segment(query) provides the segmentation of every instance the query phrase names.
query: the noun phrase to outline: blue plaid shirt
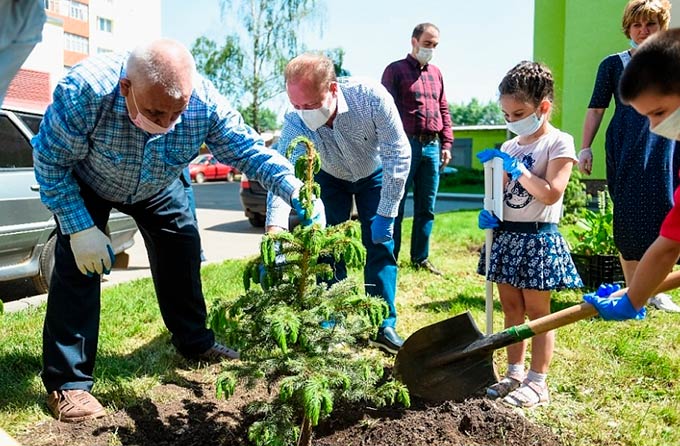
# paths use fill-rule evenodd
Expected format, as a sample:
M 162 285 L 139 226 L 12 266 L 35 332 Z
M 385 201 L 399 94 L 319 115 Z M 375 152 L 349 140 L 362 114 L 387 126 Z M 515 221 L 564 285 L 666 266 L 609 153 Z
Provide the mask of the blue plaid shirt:
M 337 112 L 332 128 L 325 125 L 313 132 L 306 126 L 296 112 L 286 113 L 278 145 L 279 151 L 284 154 L 292 139 L 298 136 L 306 136 L 314 143 L 321 159 L 321 169 L 333 176 L 351 183 L 369 176 L 382 166 L 383 170 L 383 182 L 377 214 L 389 217 L 396 217 L 409 172 L 411 157 L 411 149 L 393 98 L 381 84 L 364 79 L 346 78 L 339 81 Z M 284 201 L 270 194 L 268 200 L 267 225 L 287 227 L 290 208 Z M 291 157 L 293 163 L 305 150 L 304 144 L 298 144 Z
M 94 224 L 81 198 L 75 176 L 79 177 L 102 198 L 115 203 L 132 204 L 149 198 L 174 182 L 205 142 L 215 157 L 225 164 L 233 165 L 289 202 L 293 192 L 302 183 L 294 177 L 291 164 L 275 151 L 266 148 L 260 136 L 243 122 L 242 118 L 208 80 L 198 75 L 188 106 L 173 130 L 165 135 L 151 135 L 136 127 L 130 120 L 124 97 L 120 95 L 119 80 L 125 77 L 126 54 L 95 55 L 75 66 L 56 87 L 52 103 L 46 112 L 38 134 L 32 139 L 35 171 L 43 203 L 56 215 L 63 233 L 70 234 L 89 228 Z

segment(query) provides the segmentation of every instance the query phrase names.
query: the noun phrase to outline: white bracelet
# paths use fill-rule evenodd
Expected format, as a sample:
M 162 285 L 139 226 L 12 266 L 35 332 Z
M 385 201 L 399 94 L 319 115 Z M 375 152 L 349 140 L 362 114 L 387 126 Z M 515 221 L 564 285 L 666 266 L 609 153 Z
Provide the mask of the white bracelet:
M 592 151 L 590 147 L 585 147 L 581 149 L 581 151 L 588 150 L 588 151 Z

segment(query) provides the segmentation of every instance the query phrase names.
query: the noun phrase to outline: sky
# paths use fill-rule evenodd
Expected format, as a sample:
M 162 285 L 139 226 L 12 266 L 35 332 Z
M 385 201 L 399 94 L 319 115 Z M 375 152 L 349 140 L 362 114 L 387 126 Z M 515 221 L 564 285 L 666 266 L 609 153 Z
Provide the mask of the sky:
M 302 41 L 309 49 L 323 49 L 341 47 L 345 50 L 344 67 L 353 75 L 370 77 L 379 80 L 386 66 L 393 61 L 404 58 L 411 50 L 410 36 L 415 25 L 422 22 L 433 22 L 440 30 L 440 42 L 431 63 L 438 66 L 443 74 L 447 99 L 451 103 L 467 103 L 474 97 L 483 102 L 497 99 L 497 87 L 504 74 L 518 62 L 533 58 L 533 14 L 534 0 L 431 0 L 422 2 L 410 0 L 318 0 L 323 7 L 320 17 L 321 25 L 303 30 Z M 189 47 L 202 34 L 220 43 L 226 34 L 220 15 L 220 0 L 162 0 L 162 36 L 178 40 Z

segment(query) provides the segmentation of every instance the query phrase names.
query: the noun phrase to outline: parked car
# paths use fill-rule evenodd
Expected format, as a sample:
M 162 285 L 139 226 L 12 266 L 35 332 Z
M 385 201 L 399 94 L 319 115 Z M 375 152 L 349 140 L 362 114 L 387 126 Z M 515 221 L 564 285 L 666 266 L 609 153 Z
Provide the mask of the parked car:
M 201 154 L 189 163 L 190 176 L 192 181 L 197 183 L 201 183 L 212 180 L 225 180 L 230 182 L 234 181 L 235 177 L 239 172 L 236 168 L 219 162 L 212 154 Z
M 255 227 L 264 227 L 266 216 L 266 201 L 268 191 L 258 182 L 250 179 L 242 172 L 240 184 L 240 199 L 245 215 L 248 219 L 251 225 Z
M 39 194 L 39 186 L 34 176 L 31 138 L 38 130 L 43 115 L 23 111 L 2 109 L 0 113 L 0 200 L 0 282 L 23 278 L 31 278 L 38 292 L 42 293 L 47 292 L 54 264 L 54 253 L 56 242 L 56 225 L 53 214 L 42 204 Z M 115 211 L 111 213 L 106 232 L 110 236 L 114 253 L 118 255 L 133 245 L 137 228 L 133 218 Z
M 240 184 L 240 200 L 246 216 L 253 227 L 264 227 L 266 222 L 266 214 L 267 208 L 266 203 L 268 191 L 257 181 L 249 179 L 242 172 Z M 299 221 L 293 210 L 291 210 L 291 214 L 289 218 L 289 228 L 294 227 Z M 351 219 L 358 219 L 358 214 L 355 203 L 353 200 L 351 215 Z

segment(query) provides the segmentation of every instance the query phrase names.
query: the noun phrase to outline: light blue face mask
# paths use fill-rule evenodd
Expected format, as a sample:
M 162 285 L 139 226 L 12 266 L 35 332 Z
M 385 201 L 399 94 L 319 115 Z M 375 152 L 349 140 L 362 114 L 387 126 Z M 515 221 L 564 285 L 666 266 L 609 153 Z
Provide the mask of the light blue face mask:
M 631 48 L 635 49 L 638 48 L 639 45 L 631 38 L 629 41 Z

